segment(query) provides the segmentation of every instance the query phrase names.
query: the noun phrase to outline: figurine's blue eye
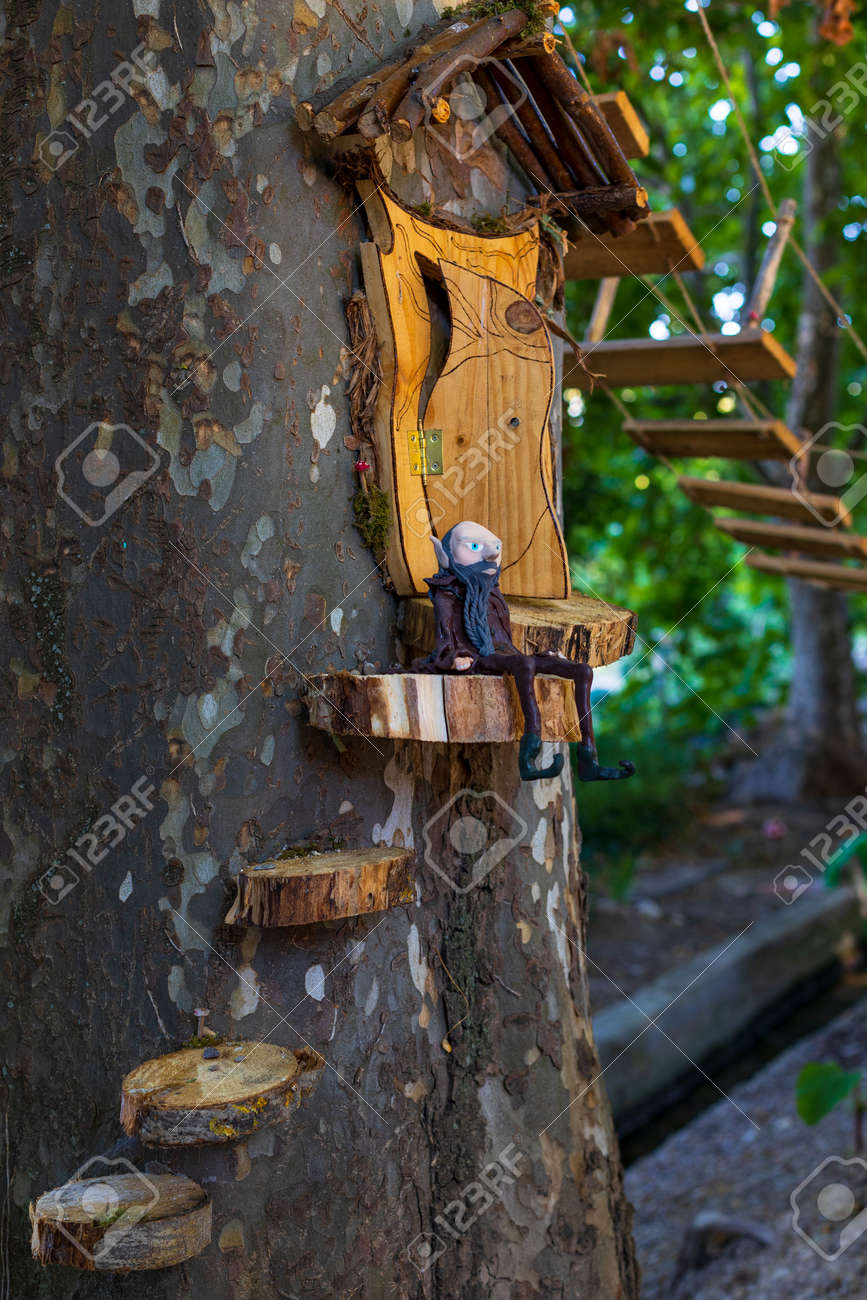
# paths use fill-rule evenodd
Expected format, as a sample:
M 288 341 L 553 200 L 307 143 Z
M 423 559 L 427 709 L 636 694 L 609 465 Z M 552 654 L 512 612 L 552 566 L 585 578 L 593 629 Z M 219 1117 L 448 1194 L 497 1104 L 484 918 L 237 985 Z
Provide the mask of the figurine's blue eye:
M 473 551 L 477 551 L 481 549 L 481 544 L 477 542 L 469 542 L 468 545 L 469 549 Z

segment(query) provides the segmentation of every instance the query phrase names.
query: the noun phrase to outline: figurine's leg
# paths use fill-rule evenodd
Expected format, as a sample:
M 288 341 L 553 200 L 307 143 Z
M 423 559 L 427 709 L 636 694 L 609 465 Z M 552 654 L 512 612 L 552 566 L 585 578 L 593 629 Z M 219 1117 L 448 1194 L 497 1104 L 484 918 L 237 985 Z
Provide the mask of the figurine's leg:
M 517 654 L 494 654 L 477 660 L 476 668 L 482 671 L 512 675 L 515 681 L 524 720 L 524 734 L 521 739 L 519 750 L 519 769 L 522 780 L 536 780 L 556 777 L 562 770 L 564 761 L 562 755 L 556 755 L 546 768 L 538 769 L 534 766 L 534 761 L 541 749 L 541 718 L 534 688 L 536 670 L 534 657 Z
M 620 760 L 617 768 L 599 766 L 595 742 L 591 704 L 592 670 L 588 665 L 553 654 L 536 656 L 534 660 L 536 671 L 566 678 L 574 682 L 576 703 L 582 740 L 576 747 L 578 776 L 580 781 L 613 780 L 624 779 L 634 774 L 635 766 L 631 761 Z

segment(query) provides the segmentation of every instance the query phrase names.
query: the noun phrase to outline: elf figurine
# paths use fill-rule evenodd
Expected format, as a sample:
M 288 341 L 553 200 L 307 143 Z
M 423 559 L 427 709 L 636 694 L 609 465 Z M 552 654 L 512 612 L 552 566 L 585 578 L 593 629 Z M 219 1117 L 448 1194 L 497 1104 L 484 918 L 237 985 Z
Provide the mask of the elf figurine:
M 523 781 L 555 777 L 563 770 L 563 756 L 558 754 L 544 770 L 533 766 L 541 748 L 541 720 L 533 684 L 537 672 L 573 681 L 582 739 L 577 747 L 579 780 L 619 780 L 634 774 L 634 763 L 621 760 L 617 768 L 599 766 L 594 740 L 590 696 L 593 670 L 558 653 L 524 654 L 512 642 L 509 610 L 499 587 L 502 541 L 484 526 L 467 520 L 454 525 L 441 540 L 431 537 L 440 568 L 434 577 L 426 580 L 434 606 L 435 647 L 431 655 L 411 665 L 414 672 L 509 674 L 514 678 L 523 713 L 525 730 L 519 746 L 519 767 Z

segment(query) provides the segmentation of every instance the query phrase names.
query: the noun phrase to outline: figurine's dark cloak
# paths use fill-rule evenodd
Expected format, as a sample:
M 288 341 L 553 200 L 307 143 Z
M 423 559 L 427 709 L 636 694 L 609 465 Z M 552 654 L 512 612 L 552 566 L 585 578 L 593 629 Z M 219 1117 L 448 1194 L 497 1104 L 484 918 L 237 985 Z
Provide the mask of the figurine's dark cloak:
M 473 665 L 468 671 L 473 671 L 483 652 L 471 639 L 465 623 L 465 607 L 466 585 L 463 579 L 445 570 L 426 580 L 434 607 L 435 633 L 435 650 L 427 657 L 416 661 L 412 666 L 414 672 L 454 672 L 453 664 L 456 657 L 468 657 Z M 492 643 L 492 653 L 519 654 L 512 640 L 508 607 L 497 582 L 493 580 L 487 595 L 487 621 Z

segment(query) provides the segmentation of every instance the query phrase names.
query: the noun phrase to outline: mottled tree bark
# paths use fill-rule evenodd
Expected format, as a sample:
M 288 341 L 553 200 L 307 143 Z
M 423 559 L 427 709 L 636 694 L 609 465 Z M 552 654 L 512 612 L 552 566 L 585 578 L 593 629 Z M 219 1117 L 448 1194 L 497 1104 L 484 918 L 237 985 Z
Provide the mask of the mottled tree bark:
M 636 1268 L 615 1138 L 592 1041 L 582 949 L 586 911 L 569 779 L 520 787 L 514 745 L 455 748 L 332 738 L 307 727 L 300 695 L 306 673 L 393 663 L 395 606 L 352 524 L 353 457 L 346 449 L 344 297 L 356 286 L 361 219 L 294 126 L 293 105 L 348 72 L 359 75 L 435 12 L 401 0 L 364 9 L 314 0 L 277 3 L 43 8 L 19 0 L 10 13 L 5 45 L 0 208 L 4 323 L 3 605 L 10 656 L 3 683 L 2 963 L 5 983 L 2 1096 L 9 1123 L 11 1293 L 17 1297 L 232 1297 L 637 1296 Z M 287 1124 L 222 1147 L 165 1151 L 120 1136 L 120 1079 L 142 1060 L 178 1048 L 195 1030 L 193 1009 L 203 1005 L 216 1031 L 320 1050 L 328 1062 L 323 1081 Z M 80 1171 L 95 1177 L 119 1161 L 200 1180 L 214 1203 L 215 1243 L 178 1269 L 123 1278 L 40 1268 L 29 1256 L 26 1202 Z M 378 915 L 286 930 L 235 929 L 222 924 L 240 866 L 304 841 L 319 846 L 408 845 L 418 850 L 415 901 Z M 59 492 L 55 459 L 95 422 L 129 426 L 111 441 L 131 493 L 91 526 Z M 458 893 L 448 803 L 466 786 L 501 800 L 490 834 L 515 817 L 521 834 L 475 889 Z M 93 96 L 106 119 L 86 140 L 66 115 L 143 41 L 156 69 L 121 96 Z M 506 185 L 499 155 L 473 183 L 471 209 L 498 212 Z M 51 129 L 71 155 L 54 171 L 39 154 Z M 496 1189 L 482 1213 L 484 1177 Z M 82 483 L 64 479 L 73 503 Z

